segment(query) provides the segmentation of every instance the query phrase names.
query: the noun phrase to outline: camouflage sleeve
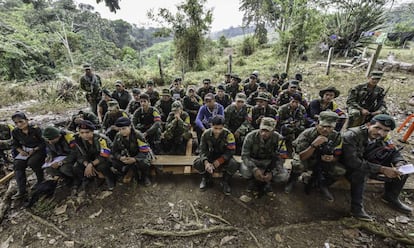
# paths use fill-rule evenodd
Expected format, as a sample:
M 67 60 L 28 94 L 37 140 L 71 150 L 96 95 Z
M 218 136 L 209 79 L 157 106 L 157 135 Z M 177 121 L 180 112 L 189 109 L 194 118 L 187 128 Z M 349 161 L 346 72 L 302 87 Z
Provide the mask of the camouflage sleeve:
M 346 103 L 348 108 L 352 108 L 361 110 L 362 108 L 357 101 L 358 93 L 358 88 L 354 87 L 355 88 L 350 89 Z
M 296 153 L 298 153 L 298 154 L 307 149 L 313 141 L 309 135 L 308 136 L 309 131 L 306 130 L 303 132 L 294 140 L 292 144 Z
M 230 125 L 228 124 L 230 124 L 231 116 L 231 109 L 230 111 L 231 105 L 229 105 L 229 106 L 225 108 L 224 112 L 225 122 L 224 127 L 228 129 Z
M 207 135 L 208 132 L 204 132 L 201 137 L 200 146 L 200 159 L 203 165 L 206 160 L 208 160 L 209 150 L 209 149 L 207 141 L 208 138 Z M 208 162 L 212 162 L 214 161 L 210 161 Z
M 384 89 L 379 95 L 377 100 L 379 103 L 378 111 L 381 111 L 382 114 L 387 114 L 387 108 L 385 100 L 384 101 L 385 96 Z

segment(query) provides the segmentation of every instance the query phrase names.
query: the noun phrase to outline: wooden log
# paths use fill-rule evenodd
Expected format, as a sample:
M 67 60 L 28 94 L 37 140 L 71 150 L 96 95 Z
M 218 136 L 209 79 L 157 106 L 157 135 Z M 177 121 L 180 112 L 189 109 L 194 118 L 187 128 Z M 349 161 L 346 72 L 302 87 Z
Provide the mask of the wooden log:
M 140 234 L 145 235 L 159 237 L 187 237 L 213 233 L 218 232 L 230 231 L 234 231 L 238 230 L 234 227 L 230 226 L 213 226 L 213 227 L 202 229 L 183 231 L 167 231 L 148 229 L 137 229 L 136 232 Z
M 334 48 L 335 47 L 331 47 L 329 50 L 327 62 L 326 67 L 326 75 L 329 75 L 331 64 L 333 54 Z
M 286 58 L 285 67 L 285 73 L 288 73 L 290 65 L 291 55 L 291 44 L 289 43 L 287 54 Z
M 381 50 L 382 48 L 382 44 L 378 44 L 378 45 L 375 52 L 372 56 L 366 72 L 366 77 L 368 77 L 373 69 L 374 69 L 375 66 Z
M 11 172 L 2 178 L 0 180 L 0 185 L 5 183 L 7 182 L 14 177 L 14 173 L 15 174 L 13 170 L 12 172 Z

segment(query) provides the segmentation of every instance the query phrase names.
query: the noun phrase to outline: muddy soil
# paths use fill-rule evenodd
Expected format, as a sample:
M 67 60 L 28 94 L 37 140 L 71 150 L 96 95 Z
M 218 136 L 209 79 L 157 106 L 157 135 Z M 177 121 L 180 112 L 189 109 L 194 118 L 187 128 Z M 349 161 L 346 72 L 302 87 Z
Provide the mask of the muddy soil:
M 308 195 L 304 193 L 303 185 L 299 183 L 291 194 L 284 193 L 281 185 L 274 185 L 275 197 L 264 196 L 244 204 L 237 198 L 246 193 L 246 181 L 236 176 L 233 180 L 233 189 L 232 196 L 226 196 L 221 193 L 218 178 L 213 187 L 204 192 L 198 190 L 199 177 L 195 175 L 188 176 L 164 175 L 156 177 L 152 186 L 147 187 L 134 183 L 127 185 L 118 184 L 112 194 L 108 195 L 104 185 L 99 186 L 92 184 L 85 197 L 72 197 L 66 187 L 58 188 L 54 200 L 45 199 L 37 203 L 32 209 L 28 210 L 54 224 L 68 236 L 62 236 L 51 228 L 36 221 L 21 208 L 21 203 L 16 202 L 1 226 L 0 242 L 7 247 L 73 247 L 71 241 L 75 241 L 74 247 L 407 247 L 391 239 L 378 236 L 362 229 L 353 228 L 343 224 L 347 219 L 350 202 L 349 190 L 343 184 L 332 190 L 336 201 L 332 203 L 325 202 L 316 190 Z M 375 217 L 378 224 L 392 230 L 412 235 L 414 231 L 414 221 L 391 209 L 380 200 L 382 190 L 380 184 L 371 184 L 367 190 L 365 203 L 367 211 Z M 140 229 L 151 229 L 172 232 L 187 232 L 191 230 L 211 230 L 216 227 L 235 227 L 232 231 L 220 231 L 188 237 L 155 237 L 141 234 Z M 406 192 L 402 198 L 409 202 L 414 200 L 412 192 Z M 10 243 L 4 243 L 9 238 Z

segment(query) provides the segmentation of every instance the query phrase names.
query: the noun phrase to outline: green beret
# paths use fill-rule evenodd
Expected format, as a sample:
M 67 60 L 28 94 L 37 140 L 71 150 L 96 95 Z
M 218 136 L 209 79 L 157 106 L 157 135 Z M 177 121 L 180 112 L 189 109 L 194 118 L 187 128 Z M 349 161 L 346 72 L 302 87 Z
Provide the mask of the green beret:
M 56 138 L 60 135 L 60 130 L 57 128 L 53 126 L 50 126 L 46 127 L 43 131 L 42 135 L 44 138 L 48 140 L 52 140 Z
M 396 125 L 395 121 L 391 116 L 384 114 L 379 114 L 375 116 L 374 116 L 371 121 L 375 122 L 379 122 L 383 125 L 387 127 L 391 128 L 391 130 L 395 129 Z

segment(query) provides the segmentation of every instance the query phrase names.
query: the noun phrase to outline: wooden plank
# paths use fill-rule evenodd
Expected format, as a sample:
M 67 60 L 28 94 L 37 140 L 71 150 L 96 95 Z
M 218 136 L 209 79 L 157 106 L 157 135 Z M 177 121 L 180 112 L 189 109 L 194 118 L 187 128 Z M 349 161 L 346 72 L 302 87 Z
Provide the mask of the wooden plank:
M 199 156 L 194 156 L 166 155 L 160 155 L 155 157 L 157 158 L 151 161 L 152 166 L 153 165 L 164 165 L 164 166 L 168 165 L 179 166 L 192 165 L 194 160 Z
M 331 47 L 329 50 L 327 62 L 326 67 L 326 75 L 329 75 L 331 64 L 333 54 L 334 48 L 335 47 Z
M 291 57 L 291 45 L 289 42 L 287 53 L 285 65 L 285 73 L 288 73 L 290 65 Z
M 192 166 L 185 166 L 184 169 L 184 174 L 191 174 L 192 172 Z
M 13 170 L 12 172 L 8 174 L 2 178 L 0 180 L 0 185 L 5 183 L 7 182 L 14 177 L 14 173 L 15 174 Z
M 366 73 L 366 77 L 368 77 L 373 69 L 374 69 L 375 66 L 381 50 L 382 48 L 382 44 L 378 44 L 378 45 L 375 52 L 372 56 L 367 69 Z

